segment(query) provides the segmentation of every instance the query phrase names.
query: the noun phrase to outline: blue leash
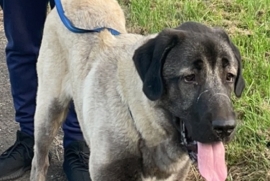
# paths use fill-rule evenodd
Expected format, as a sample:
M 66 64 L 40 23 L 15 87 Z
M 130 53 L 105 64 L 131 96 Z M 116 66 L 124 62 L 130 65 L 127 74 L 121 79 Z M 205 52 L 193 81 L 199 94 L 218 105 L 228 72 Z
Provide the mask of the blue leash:
M 98 33 L 106 29 L 113 35 L 120 35 L 120 32 L 111 28 L 109 28 L 103 27 L 90 30 L 86 29 L 83 29 L 75 27 L 69 19 L 65 16 L 63 8 L 61 2 L 61 0 L 55 0 L 55 6 L 57 10 L 61 20 L 66 27 L 66 28 L 72 32 L 77 33 L 91 33 L 96 32 Z

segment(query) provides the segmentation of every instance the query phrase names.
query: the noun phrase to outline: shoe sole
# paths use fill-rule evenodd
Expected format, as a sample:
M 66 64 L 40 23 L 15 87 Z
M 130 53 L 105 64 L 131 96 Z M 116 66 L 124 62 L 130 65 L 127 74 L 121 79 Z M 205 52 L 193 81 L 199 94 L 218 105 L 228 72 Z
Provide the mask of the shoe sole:
M 24 168 L 20 169 L 8 176 L 7 176 L 0 178 L 0 181 L 8 181 L 16 179 L 24 175 L 27 171 L 31 169 L 30 165 L 29 167 Z

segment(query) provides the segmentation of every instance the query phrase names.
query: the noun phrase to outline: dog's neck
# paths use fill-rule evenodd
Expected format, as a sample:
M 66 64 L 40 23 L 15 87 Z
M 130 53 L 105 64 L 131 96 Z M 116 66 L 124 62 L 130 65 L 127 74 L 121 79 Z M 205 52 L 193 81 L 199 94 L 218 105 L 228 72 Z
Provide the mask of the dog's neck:
M 173 129 L 172 125 L 168 122 L 168 126 L 164 126 L 164 119 L 168 119 L 163 109 L 158 107 L 155 101 L 150 101 L 145 95 L 142 90 L 142 85 L 143 87 L 142 81 L 139 76 L 133 62 L 132 57 L 134 55 L 127 55 L 127 57 L 122 57 L 117 61 L 119 61 L 118 66 L 118 72 L 117 72 L 120 84 L 119 93 L 127 106 L 131 113 L 136 127 L 138 131 L 149 147 L 155 146 L 164 141 L 168 138 L 168 129 Z M 153 36 L 144 37 L 138 41 L 135 45 L 129 46 L 134 50 L 126 52 L 134 52 L 136 48 Z

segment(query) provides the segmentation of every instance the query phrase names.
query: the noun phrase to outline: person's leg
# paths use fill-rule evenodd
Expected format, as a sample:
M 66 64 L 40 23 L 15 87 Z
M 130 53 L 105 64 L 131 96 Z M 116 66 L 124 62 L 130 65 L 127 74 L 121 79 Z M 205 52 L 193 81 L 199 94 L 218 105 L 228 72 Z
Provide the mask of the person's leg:
M 9 0 L 1 0 L 1 5 L 3 10 L 5 34 L 8 42 L 6 48 L 6 57 L 10 80 L 11 88 L 15 111 L 15 120 L 20 124 L 21 130 L 17 132 L 17 140 L 13 146 L 12 146 L 0 156 L 0 180 L 7 180 L 21 176 L 25 171 L 30 169 L 32 157 L 33 157 L 33 146 L 34 142 L 33 133 L 34 126 L 35 101 L 37 85 L 36 64 L 39 49 L 41 41 L 43 28 L 45 19 L 48 0 L 29 0 L 25 1 Z
M 16 114 L 15 118 L 18 123 L 20 123 L 21 131 L 30 135 L 33 135 L 33 126 L 34 120 L 33 120 L 35 109 L 35 101 L 37 86 L 36 63 L 41 42 L 42 35 L 46 14 L 48 0 L 30 0 L 26 1 L 8 0 L 3 0 L 4 24 L 5 32 L 8 42 L 6 48 L 6 57 L 11 86 L 11 90 Z
M 67 116 L 66 120 L 63 125 L 64 137 L 63 143 L 64 147 L 64 148 L 68 146 L 71 143 L 75 141 L 84 141 L 84 139 L 78 122 L 77 117 L 74 106 L 73 102 L 72 101 L 69 108 L 69 112 Z
M 88 164 L 90 151 L 84 140 L 79 124 L 77 120 L 77 116 L 75 111 L 73 102 L 72 102 L 69 109 L 69 113 L 64 124 L 63 123 L 64 139 L 64 159 L 63 168 L 66 175 L 69 179 L 71 181 L 75 181 L 79 179 L 77 178 L 81 178 L 78 180 L 85 181 L 90 181 L 89 169 Z M 74 160 L 79 160 L 75 164 Z

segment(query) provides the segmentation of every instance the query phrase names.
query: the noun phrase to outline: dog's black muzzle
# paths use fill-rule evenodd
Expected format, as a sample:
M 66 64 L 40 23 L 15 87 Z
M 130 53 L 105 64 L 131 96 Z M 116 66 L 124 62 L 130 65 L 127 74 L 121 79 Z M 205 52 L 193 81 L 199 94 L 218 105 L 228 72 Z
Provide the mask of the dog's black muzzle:
M 231 139 L 236 126 L 236 121 L 235 114 L 232 108 L 231 100 L 226 94 L 216 93 L 211 93 L 209 94 L 201 95 L 192 108 L 189 112 L 187 119 L 183 120 L 176 116 L 174 116 L 173 121 L 175 126 L 180 134 L 180 140 L 181 144 L 185 147 L 189 154 L 192 160 L 196 161 L 197 155 L 197 142 L 206 143 L 211 143 L 220 141 L 227 142 Z
M 206 93 L 197 99 L 197 102 L 195 112 L 197 112 L 198 116 L 197 124 L 197 126 L 202 126 L 197 128 L 192 126 L 194 129 L 192 136 L 194 139 L 203 143 L 211 142 L 216 141 L 225 141 L 223 142 L 229 141 L 231 136 L 235 129 L 236 125 L 236 117 L 232 105 L 231 101 L 228 95 L 224 93 L 215 93 L 209 91 L 209 93 Z M 209 134 L 205 134 L 206 131 Z

